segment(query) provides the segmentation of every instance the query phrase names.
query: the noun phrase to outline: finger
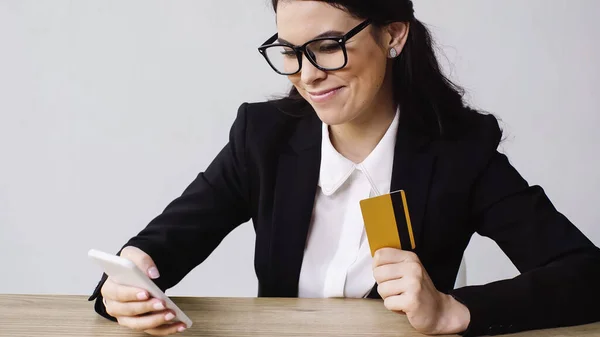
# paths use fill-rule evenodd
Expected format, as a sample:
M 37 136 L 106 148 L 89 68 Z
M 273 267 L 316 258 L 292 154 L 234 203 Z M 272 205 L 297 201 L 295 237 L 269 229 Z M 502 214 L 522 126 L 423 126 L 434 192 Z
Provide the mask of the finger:
M 380 283 L 396 279 L 408 277 L 413 277 L 417 279 L 422 279 L 425 273 L 423 267 L 420 262 L 404 261 L 406 262 L 402 262 L 393 264 L 387 264 L 376 267 L 373 271 L 373 275 L 377 282 Z
M 404 286 L 402 280 L 403 279 L 395 279 L 378 284 L 377 290 L 379 294 L 384 300 L 389 297 L 396 296 L 402 294 Z
M 420 262 L 419 258 L 415 253 L 398 249 L 392 248 L 383 248 L 376 251 L 374 255 L 373 262 L 374 267 L 382 266 L 382 265 L 398 263 L 405 262 Z
M 150 297 L 147 291 L 142 289 L 121 285 L 114 282 L 109 277 L 101 289 L 102 296 L 108 300 L 116 301 L 121 302 L 125 302 L 144 301 L 149 299 Z
M 381 297 L 385 299 L 388 297 L 404 294 L 418 294 L 422 291 L 423 287 L 422 283 L 418 278 L 409 276 L 398 279 L 391 280 L 378 284 L 378 291 Z
M 108 314 L 114 317 L 125 316 L 135 316 L 142 315 L 153 312 L 157 311 L 161 311 L 166 309 L 165 304 L 161 300 L 155 299 L 151 299 L 153 300 L 134 302 L 120 302 L 108 300 L 106 306 L 106 310 Z
M 156 336 L 165 336 L 183 332 L 186 330 L 186 325 L 183 323 L 175 323 L 173 324 L 163 325 L 163 326 L 153 329 L 145 330 L 144 332 L 151 335 Z
M 136 247 L 129 246 L 124 248 L 121 252 L 120 256 L 124 258 L 128 259 L 134 263 L 139 269 L 146 273 L 146 275 L 152 279 L 156 279 L 160 277 L 159 272 L 154 262 L 150 256 L 140 249 Z
M 401 278 L 404 276 L 405 272 L 402 267 L 398 264 L 388 264 L 376 267 L 373 271 L 373 275 L 377 283 L 381 283 L 392 280 Z
M 128 328 L 139 331 L 143 331 L 157 328 L 166 324 L 170 323 L 176 316 L 169 310 L 165 310 L 163 311 L 157 312 L 150 314 L 141 316 L 137 316 L 133 317 L 125 316 L 117 317 L 119 324 Z
M 384 300 L 384 305 L 388 310 L 398 312 L 406 313 L 414 311 L 417 304 L 413 296 L 405 295 L 407 294 L 398 295 L 389 297 Z

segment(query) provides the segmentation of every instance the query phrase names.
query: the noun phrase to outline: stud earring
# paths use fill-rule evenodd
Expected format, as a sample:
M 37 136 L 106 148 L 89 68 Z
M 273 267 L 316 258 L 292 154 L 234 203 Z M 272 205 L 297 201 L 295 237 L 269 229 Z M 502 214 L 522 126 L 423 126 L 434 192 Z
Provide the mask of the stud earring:
M 389 56 L 392 58 L 396 58 L 398 55 L 398 54 L 395 48 L 390 48 L 389 52 Z

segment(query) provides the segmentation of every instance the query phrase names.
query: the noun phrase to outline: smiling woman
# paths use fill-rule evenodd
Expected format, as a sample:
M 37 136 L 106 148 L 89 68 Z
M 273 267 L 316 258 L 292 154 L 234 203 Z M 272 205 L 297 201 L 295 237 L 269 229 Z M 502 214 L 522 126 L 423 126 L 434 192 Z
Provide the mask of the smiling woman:
M 415 330 L 427 334 L 485 335 L 587 323 L 600 320 L 600 251 L 566 218 L 556 210 L 540 186 L 530 186 L 497 149 L 502 133 L 494 116 L 479 113 L 464 104 L 460 89 L 441 73 L 427 28 L 415 16 L 410 0 L 330 0 L 324 1 L 272 0 L 277 18 L 277 33 L 258 48 L 272 70 L 289 78 L 293 87 L 288 96 L 279 100 L 241 105 L 227 144 L 206 170 L 139 234 L 129 240 L 119 253 L 135 263 L 164 290 L 174 286 L 195 267 L 204 261 L 234 228 L 252 219 L 256 233 L 255 268 L 259 283 L 259 297 L 332 297 L 379 298 L 388 310 L 405 314 Z M 181 323 L 172 323 L 173 314 L 143 290 L 123 287 L 104 275 L 91 297 L 98 313 L 124 326 L 162 336 L 186 329 Z M 516 278 L 479 286 L 453 288 L 464 250 L 474 232 L 492 238 L 522 273 Z M 386 199 L 386 204 L 367 215 L 360 205 Z

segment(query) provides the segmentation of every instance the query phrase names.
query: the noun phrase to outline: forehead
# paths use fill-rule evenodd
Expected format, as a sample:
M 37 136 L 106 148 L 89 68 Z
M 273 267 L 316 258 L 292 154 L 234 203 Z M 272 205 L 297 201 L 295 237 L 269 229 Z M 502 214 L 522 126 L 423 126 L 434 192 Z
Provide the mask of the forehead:
M 331 31 L 337 31 L 345 33 L 361 22 L 352 16 L 344 10 L 334 7 L 322 1 L 284 0 L 286 1 L 280 1 L 277 7 L 277 29 L 279 37 L 295 44 L 301 44 L 324 32 Z

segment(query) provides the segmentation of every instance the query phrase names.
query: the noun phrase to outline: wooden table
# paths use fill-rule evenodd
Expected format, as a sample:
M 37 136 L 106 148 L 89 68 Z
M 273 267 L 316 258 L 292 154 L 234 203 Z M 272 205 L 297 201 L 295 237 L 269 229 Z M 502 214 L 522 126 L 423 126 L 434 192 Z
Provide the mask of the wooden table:
M 375 337 L 398 336 L 409 337 L 422 335 L 414 331 L 404 316 L 387 311 L 380 301 L 356 299 L 287 299 L 237 298 L 177 298 L 172 298 L 190 317 L 194 322 L 193 327 L 179 336 L 271 336 L 275 337 L 294 336 L 366 336 Z M 149 336 L 142 333 L 133 332 L 99 316 L 93 311 L 92 302 L 88 302 L 84 296 L 46 296 L 0 295 L 0 337 L 46 336 L 50 337 L 135 336 Z M 537 331 L 517 334 L 521 336 L 600 336 L 600 323 L 576 327 Z

